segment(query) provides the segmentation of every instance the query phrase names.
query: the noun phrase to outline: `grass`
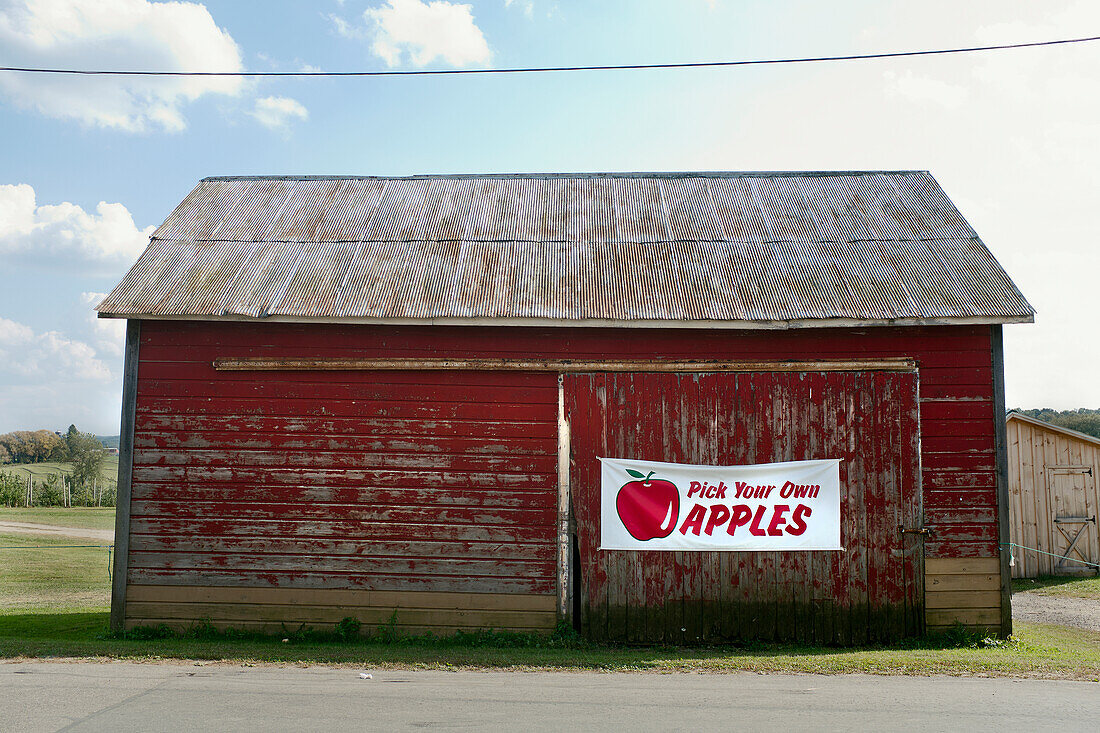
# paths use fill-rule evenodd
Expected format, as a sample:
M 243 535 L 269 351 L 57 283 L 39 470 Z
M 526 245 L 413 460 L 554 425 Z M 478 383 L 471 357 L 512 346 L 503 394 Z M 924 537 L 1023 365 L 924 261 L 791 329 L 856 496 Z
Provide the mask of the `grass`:
M 0 521 L 25 522 L 86 529 L 113 530 L 115 523 L 115 508 L 79 507 L 68 508 L 56 507 L 34 507 L 28 508 L 18 507 L 12 508 L 0 507 Z
M 330 642 L 269 639 L 230 639 L 215 635 L 208 638 L 178 637 L 144 640 L 112 638 L 106 632 L 108 612 L 76 608 L 58 613 L 0 613 L 0 657 L 15 658 L 73 657 L 136 660 L 209 660 L 243 664 L 316 664 L 378 668 L 606 671 L 611 672 L 670 672 L 857 673 L 927 675 L 975 675 L 1061 678 L 1100 681 L 1100 634 L 1061 627 L 1022 625 L 1015 640 L 1000 647 L 986 648 L 974 643 L 955 646 L 945 638 L 924 640 L 896 647 L 844 649 L 789 645 L 758 645 L 696 649 L 674 648 L 640 648 L 578 644 L 559 646 L 494 646 L 494 637 L 469 637 L 466 644 L 436 640 Z
M 26 479 L 28 472 L 33 475 L 36 481 L 43 480 L 50 475 L 63 473 L 67 474 L 71 472 L 72 464 L 65 462 L 42 462 L 27 464 L 11 464 L 0 466 L 0 471 Z M 113 482 L 117 480 L 119 456 L 105 455 L 100 470 L 100 479 Z
M 0 550 L 0 658 L 76 658 L 141 660 L 213 660 L 245 664 L 318 664 L 375 668 L 555 670 L 622 672 L 707 672 L 931 674 L 1045 677 L 1100 681 L 1100 633 L 1055 626 L 1019 624 L 1014 641 L 987 647 L 976 636 L 965 634 L 914 641 L 890 647 L 843 649 L 810 646 L 755 644 L 697 649 L 608 646 L 496 634 L 472 635 L 444 640 L 396 638 L 380 629 L 380 638 L 343 642 L 318 640 L 317 635 L 287 632 L 287 639 L 217 633 L 200 625 L 189 634 L 150 639 L 116 638 L 108 633 L 109 590 L 106 551 L 98 549 Z M 4 510 L 0 517 L 36 517 L 30 521 L 85 527 L 91 522 L 105 522 L 111 510 Z M 95 544 L 63 538 L 0 534 L 0 546 Z M 1046 590 L 1090 588 L 1095 579 L 1056 579 L 1041 587 Z
M 108 550 L 100 548 L 63 548 L 57 546 L 103 544 L 83 538 L 0 533 L 0 561 L 0 615 L 36 611 L 51 613 L 66 613 L 76 610 L 101 611 L 109 605 L 110 589 L 107 571 Z
M 1096 576 L 1084 577 L 1062 576 L 1046 576 L 1035 579 L 1021 578 L 1013 579 L 1013 593 L 1025 591 L 1043 595 L 1089 599 L 1100 601 L 1100 577 Z

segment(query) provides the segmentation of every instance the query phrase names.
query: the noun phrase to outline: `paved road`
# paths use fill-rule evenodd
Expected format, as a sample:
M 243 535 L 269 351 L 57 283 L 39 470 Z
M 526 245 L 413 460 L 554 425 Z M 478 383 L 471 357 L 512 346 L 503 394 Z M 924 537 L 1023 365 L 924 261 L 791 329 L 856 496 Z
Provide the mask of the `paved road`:
M 260 731 L 456 729 L 557 730 L 772 730 L 793 731 L 902 730 L 909 731 L 1096 731 L 1100 710 L 1100 687 L 1097 683 L 1001 679 L 822 676 L 679 674 L 514 673 L 380 671 L 364 681 L 354 669 L 296 668 L 35 662 L 0 664 L 0 729 L 15 731 L 99 731 L 256 730 Z

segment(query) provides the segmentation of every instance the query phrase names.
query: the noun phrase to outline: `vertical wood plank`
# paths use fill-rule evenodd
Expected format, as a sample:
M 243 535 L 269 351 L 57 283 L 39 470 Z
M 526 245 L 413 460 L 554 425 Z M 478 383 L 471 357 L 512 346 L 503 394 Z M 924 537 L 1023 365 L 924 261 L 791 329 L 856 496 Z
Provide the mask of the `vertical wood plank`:
M 694 643 L 744 638 L 860 643 L 898 638 L 917 623 L 919 576 L 896 528 L 907 520 L 919 527 L 916 376 L 909 374 L 829 374 L 765 373 L 728 375 L 624 374 L 593 375 L 594 408 L 590 442 L 605 455 L 696 464 L 733 465 L 832 457 L 842 458 L 842 541 L 848 551 L 811 553 L 603 552 L 605 638 L 635 642 L 663 640 L 672 643 Z M 598 476 L 592 474 L 593 491 L 598 491 Z
M 117 632 L 123 630 L 126 616 L 126 593 L 128 582 L 132 477 L 140 345 L 141 320 L 127 320 L 124 366 L 119 458 L 117 481 L 114 554 L 110 623 L 113 630 Z
M 1002 327 L 998 324 L 991 327 L 993 386 L 994 428 L 997 474 L 998 529 L 999 555 L 1001 559 L 1001 596 L 1000 633 L 1002 637 L 1006 637 L 1012 633 L 1011 599 L 1011 573 L 1006 545 L 1009 541 L 1009 515 L 1007 460 L 1007 451 L 1005 427 L 1005 396 Z

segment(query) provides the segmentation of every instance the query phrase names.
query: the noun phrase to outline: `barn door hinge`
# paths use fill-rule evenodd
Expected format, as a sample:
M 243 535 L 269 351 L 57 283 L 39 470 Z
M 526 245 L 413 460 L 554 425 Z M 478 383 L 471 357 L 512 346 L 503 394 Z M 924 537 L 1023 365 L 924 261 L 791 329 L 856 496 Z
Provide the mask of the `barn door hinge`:
M 899 523 L 898 528 L 899 533 L 917 534 L 925 537 L 929 537 L 933 535 L 933 531 L 927 528 L 922 527 L 916 528 L 908 528 Z

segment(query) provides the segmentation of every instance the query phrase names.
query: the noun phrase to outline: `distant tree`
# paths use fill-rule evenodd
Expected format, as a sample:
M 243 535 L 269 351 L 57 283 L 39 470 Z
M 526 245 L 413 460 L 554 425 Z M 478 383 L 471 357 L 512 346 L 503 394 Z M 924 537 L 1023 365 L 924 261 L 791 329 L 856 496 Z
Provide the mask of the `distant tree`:
M 98 476 L 104 460 L 105 452 L 95 435 L 91 433 L 78 433 L 71 443 L 69 459 L 72 465 L 71 479 L 76 486 L 91 486 L 94 477 Z
M 79 439 L 80 433 L 74 424 L 70 424 L 66 433 L 63 438 L 66 450 L 66 459 L 67 461 L 72 454 L 77 440 Z
M 39 462 L 62 459 L 65 453 L 63 440 L 53 431 L 43 429 L 31 432 L 31 439 L 34 452 L 34 462 Z
M 7 447 L 2 441 L 2 436 L 0 436 L 0 464 L 10 463 L 12 459 L 11 453 Z
M 7 460 L 14 463 L 32 463 L 53 460 L 65 460 L 67 453 L 64 441 L 54 431 L 44 430 L 30 431 L 15 431 L 8 433 L 0 434 L 0 444 L 6 452 Z
M 0 442 L 8 449 L 12 463 L 22 463 L 29 462 L 30 458 L 28 438 L 30 434 L 25 431 L 14 431 L 0 435 Z
M 1100 439 L 1100 409 L 1095 410 L 1084 408 L 1074 410 L 1058 411 L 1047 408 L 1040 409 L 1018 410 L 1022 414 L 1062 427 L 1068 428 Z

